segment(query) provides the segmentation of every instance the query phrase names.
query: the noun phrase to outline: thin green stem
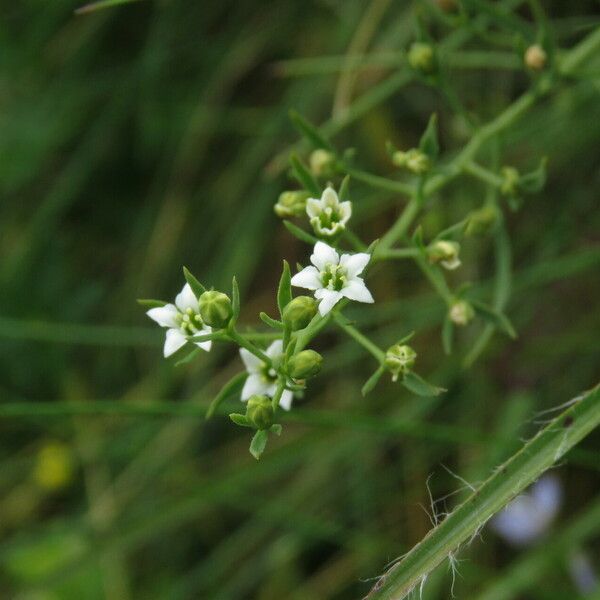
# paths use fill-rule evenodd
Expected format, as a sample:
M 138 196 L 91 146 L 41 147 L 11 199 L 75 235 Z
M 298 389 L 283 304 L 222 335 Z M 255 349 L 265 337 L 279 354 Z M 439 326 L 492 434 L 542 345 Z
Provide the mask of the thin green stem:
M 571 406 L 552 421 L 508 461 L 498 468 L 490 478 L 474 491 L 472 495 L 452 512 L 400 561 L 384 574 L 368 596 L 368 600 L 395 600 L 407 597 L 429 574 L 436 567 L 459 549 L 460 545 L 477 534 L 489 519 L 556 462 L 570 449 L 600 424 L 600 385 L 570 401 Z
M 497 188 L 501 187 L 503 181 L 502 177 L 473 161 L 467 161 L 463 166 L 463 171 L 488 184 Z
M 261 350 L 255 345 L 251 342 L 245 337 L 238 333 L 235 328 L 231 328 L 227 330 L 227 334 L 230 339 L 235 342 L 240 346 L 244 348 L 257 357 L 262 361 L 268 365 L 272 367 L 272 362 L 270 358 Z
M 415 257 L 415 261 L 432 285 L 448 306 L 451 306 L 454 300 L 454 296 L 448 286 L 442 273 L 436 268 L 428 263 L 425 257 L 420 254 Z
M 381 363 L 385 358 L 385 353 L 376 345 L 372 342 L 352 325 L 346 322 L 344 317 L 341 313 L 336 313 L 333 318 L 337 325 L 351 337 L 367 350 L 370 353 Z
M 378 252 L 376 256 L 373 260 L 384 260 L 405 259 L 414 258 L 420 255 L 421 251 L 417 248 L 399 248 L 393 249 L 385 250 Z

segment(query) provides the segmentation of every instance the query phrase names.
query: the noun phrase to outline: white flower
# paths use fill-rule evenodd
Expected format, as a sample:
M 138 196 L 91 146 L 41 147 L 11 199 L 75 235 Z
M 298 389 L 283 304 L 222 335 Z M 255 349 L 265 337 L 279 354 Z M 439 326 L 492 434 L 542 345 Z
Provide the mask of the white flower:
M 345 229 L 346 222 L 350 219 L 352 211 L 352 206 L 350 201 L 340 202 L 337 194 L 333 188 L 327 187 L 322 194 L 321 199 L 309 198 L 306 202 L 306 210 L 312 226 L 316 234 L 327 237 L 333 237 Z
M 359 302 L 370 303 L 375 302 L 360 275 L 368 263 L 371 257 L 368 253 L 344 254 L 340 257 L 333 248 L 322 242 L 317 242 L 310 260 L 314 266 L 306 267 L 291 279 L 291 285 L 313 290 L 316 299 L 320 300 L 319 311 L 322 316 L 326 315 L 343 296 Z
M 247 401 L 252 395 L 265 395 L 273 397 L 277 387 L 277 374 L 274 368 L 270 367 L 259 358 L 244 348 L 240 348 L 240 355 L 248 373 L 248 376 L 241 392 L 241 401 Z M 281 340 L 275 340 L 267 349 L 265 353 L 272 361 L 273 367 L 277 367 L 280 363 L 283 357 L 283 344 Z M 293 392 L 289 390 L 284 390 L 279 403 L 282 408 L 286 410 L 290 410 L 293 398 Z
M 169 304 L 148 310 L 146 314 L 161 326 L 167 328 L 164 350 L 164 357 L 168 357 L 185 345 L 188 340 L 188 336 L 211 333 L 212 329 L 203 323 L 199 313 L 199 302 L 190 286 L 186 283 L 182 290 L 175 298 L 175 304 Z M 210 351 L 212 342 L 208 341 L 205 342 L 193 342 L 205 351 Z

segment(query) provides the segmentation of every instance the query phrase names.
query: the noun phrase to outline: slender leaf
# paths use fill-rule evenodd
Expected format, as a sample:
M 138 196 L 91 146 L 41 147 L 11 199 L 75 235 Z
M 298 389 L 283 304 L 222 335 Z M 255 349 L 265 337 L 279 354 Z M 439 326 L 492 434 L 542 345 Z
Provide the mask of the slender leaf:
M 223 386 L 217 395 L 212 401 L 207 410 L 205 417 L 207 420 L 210 419 L 222 402 L 240 390 L 247 377 L 247 373 L 245 371 L 236 374 Z
M 517 337 L 517 334 L 511 322 L 503 313 L 484 303 L 478 301 L 472 300 L 471 303 L 476 312 L 480 317 L 494 325 L 513 339 Z
M 339 189 L 339 194 L 338 194 L 340 201 L 343 201 L 348 199 L 349 190 L 350 176 L 351 175 L 346 175 L 342 181 L 342 182 Z
M 151 308 L 163 307 L 164 306 L 169 303 L 164 301 L 151 299 L 137 299 L 137 303 L 142 306 L 150 309 Z
M 246 416 L 242 414 L 238 413 L 230 413 L 229 416 L 230 420 L 237 425 L 250 428 L 253 426 L 249 424 L 249 423 Z
M 320 148 L 335 152 L 334 148 L 328 140 L 321 134 L 317 128 L 295 110 L 291 110 L 289 114 L 291 121 L 300 134 L 306 138 L 316 149 Z
M 259 312 L 259 316 L 262 321 L 270 327 L 274 329 L 281 330 L 283 329 L 283 323 L 280 321 L 272 318 L 264 312 Z
M 363 386 L 361 390 L 362 396 L 365 396 L 373 390 L 377 384 L 384 373 L 386 369 L 381 365 L 369 378 Z
M 288 262 L 284 260 L 282 273 L 279 284 L 277 294 L 277 302 L 280 313 L 282 316 L 285 308 L 292 298 L 291 279 L 291 275 Z
M 318 198 L 321 194 L 321 188 L 316 180 L 298 156 L 297 154 L 292 153 L 290 157 L 290 161 L 294 176 L 305 189 L 314 196 Z
M 295 236 L 299 240 L 312 245 L 316 244 L 320 240 L 311 234 L 305 231 L 288 220 L 284 220 L 283 223 L 290 233 Z
M 187 282 L 190 286 L 196 297 L 196 298 L 200 298 L 200 297 L 206 290 L 205 288 L 188 269 L 184 265 L 183 270 L 184 276 Z
M 447 391 L 444 388 L 438 387 L 431 384 L 415 373 L 414 372 L 410 372 L 405 374 L 402 380 L 402 384 L 410 391 L 418 396 L 429 397 L 436 396 L 445 391 Z
M 239 317 L 240 313 L 240 300 L 239 287 L 237 282 L 237 278 L 234 276 L 232 280 L 232 318 L 230 322 L 231 326 L 235 325 Z
M 265 430 L 258 430 L 252 438 L 249 450 L 253 457 L 257 460 L 259 460 L 266 447 L 268 439 L 268 432 Z
M 437 116 L 434 112 L 430 118 L 427 126 L 419 142 L 419 149 L 426 154 L 432 159 L 435 160 L 439 153 L 439 146 L 437 130 Z

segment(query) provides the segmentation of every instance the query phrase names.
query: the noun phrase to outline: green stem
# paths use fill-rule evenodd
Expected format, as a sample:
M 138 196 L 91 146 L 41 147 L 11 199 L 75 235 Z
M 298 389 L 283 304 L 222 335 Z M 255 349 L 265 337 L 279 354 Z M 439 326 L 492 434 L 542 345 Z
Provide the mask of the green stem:
M 244 348 L 257 357 L 266 364 L 271 367 L 272 363 L 271 359 L 261 350 L 246 338 L 238 333 L 235 328 L 231 328 L 227 330 L 227 334 L 230 339 L 235 342 L 240 346 Z
M 279 408 L 279 403 L 283 393 L 285 389 L 285 382 L 284 378 L 280 376 L 278 380 L 276 389 L 272 399 L 272 406 L 274 413 L 278 413 L 277 412 Z
M 372 262 L 376 260 L 386 260 L 401 259 L 414 258 L 420 255 L 421 251 L 417 248 L 398 248 L 378 252 L 376 258 L 375 256 Z
M 441 296 L 448 306 L 451 306 L 454 300 L 454 296 L 450 290 L 441 272 L 430 264 L 428 262 L 420 253 L 419 255 L 415 257 L 415 261 L 420 269 L 431 283 L 440 296 Z
M 463 169 L 465 172 L 490 185 L 498 188 L 502 185 L 503 181 L 502 177 L 473 161 L 468 161 L 463 165 Z
M 393 180 L 350 167 L 346 166 L 342 166 L 343 170 L 353 178 L 363 182 L 375 188 L 398 193 L 409 196 L 414 195 L 414 188 L 412 185 L 399 181 Z
M 505 463 L 464 502 L 455 509 L 399 562 L 384 574 L 368 596 L 368 600 L 397 600 L 407 597 L 411 591 L 417 588 L 433 569 L 458 550 L 460 545 L 476 535 L 489 519 L 562 457 L 570 449 L 600 424 L 600 385 L 571 401 L 573 405 L 553 420 L 516 454 Z
M 345 317 L 339 313 L 335 313 L 333 317 L 337 325 L 375 357 L 381 364 L 385 358 L 385 353 L 365 336 L 353 326 L 345 322 Z

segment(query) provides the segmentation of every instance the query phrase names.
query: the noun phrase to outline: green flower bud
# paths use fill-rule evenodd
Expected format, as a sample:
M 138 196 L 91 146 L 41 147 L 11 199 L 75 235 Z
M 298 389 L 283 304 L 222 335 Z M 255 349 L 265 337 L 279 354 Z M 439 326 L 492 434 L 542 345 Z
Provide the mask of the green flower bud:
M 327 178 L 335 176 L 335 157 L 333 153 L 324 149 L 316 149 L 310 154 L 309 161 L 311 172 L 317 177 Z
M 413 69 L 424 74 L 429 74 L 435 71 L 436 66 L 435 61 L 435 54 L 432 46 L 428 44 L 420 42 L 416 42 L 411 45 L 408 54 L 408 63 Z
M 411 370 L 415 363 L 417 355 L 413 348 L 407 345 L 402 345 L 396 344 L 387 349 L 384 361 L 385 368 L 392 373 L 392 380 L 396 382 L 400 374 L 406 374 Z
M 492 229 L 498 220 L 499 216 L 497 206 L 490 204 L 471 212 L 468 216 L 468 221 L 466 229 L 466 236 L 483 235 Z
M 278 201 L 274 206 L 274 210 L 277 216 L 281 218 L 285 218 L 298 217 L 304 215 L 306 211 L 306 200 L 310 197 L 309 193 L 303 190 L 298 190 L 294 191 L 286 191 L 280 194 Z
M 506 166 L 502 168 L 502 173 L 503 181 L 500 188 L 502 194 L 506 196 L 516 196 L 518 193 L 518 187 L 520 176 L 518 170 L 515 168 L 510 166 Z
M 417 149 L 411 149 L 405 152 L 397 151 L 392 155 L 392 161 L 394 165 L 401 168 L 405 168 L 416 174 L 422 174 L 430 170 L 431 164 L 429 157 L 421 151 Z
M 274 413 L 271 399 L 269 397 L 262 395 L 253 395 L 248 399 L 246 413 L 246 417 L 249 424 L 259 430 L 265 430 L 270 428 L 273 424 Z
M 524 55 L 524 61 L 526 66 L 533 71 L 539 71 L 543 70 L 546 64 L 547 60 L 547 55 L 544 49 L 538 44 L 535 44 L 528 47 Z
M 449 312 L 449 317 L 452 322 L 460 326 L 465 326 L 470 321 L 471 321 L 475 314 L 474 310 L 470 303 L 464 300 L 457 300 L 451 305 Z
M 318 353 L 312 350 L 303 350 L 291 358 L 288 363 L 288 370 L 289 374 L 292 378 L 301 380 L 313 377 L 321 370 L 322 360 L 322 356 Z
M 427 255 L 431 263 L 440 263 L 445 269 L 452 270 L 460 266 L 461 262 L 459 258 L 460 246 L 456 241 L 439 240 L 429 245 L 427 249 Z
M 199 309 L 200 315 L 204 323 L 212 327 L 220 329 L 226 327 L 232 316 L 232 307 L 230 298 L 225 294 L 221 292 L 212 290 L 204 292 L 200 297 L 199 302 Z
M 288 326 L 292 331 L 297 331 L 305 328 L 310 322 L 317 312 L 317 304 L 313 297 L 305 296 L 298 296 L 290 301 L 284 308 L 282 317 L 284 324 Z

